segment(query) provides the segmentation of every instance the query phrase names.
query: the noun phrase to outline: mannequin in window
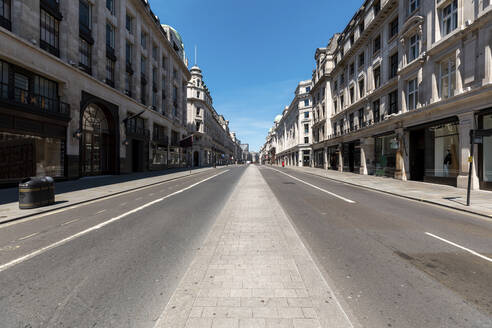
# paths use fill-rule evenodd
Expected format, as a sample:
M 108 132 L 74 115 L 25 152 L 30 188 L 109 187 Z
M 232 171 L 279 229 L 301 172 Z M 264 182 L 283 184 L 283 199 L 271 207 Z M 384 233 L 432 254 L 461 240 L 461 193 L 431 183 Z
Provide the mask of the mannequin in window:
M 444 176 L 449 176 L 449 168 L 451 167 L 452 163 L 452 157 L 449 147 L 447 150 L 447 153 L 444 159 L 443 167 L 444 169 Z

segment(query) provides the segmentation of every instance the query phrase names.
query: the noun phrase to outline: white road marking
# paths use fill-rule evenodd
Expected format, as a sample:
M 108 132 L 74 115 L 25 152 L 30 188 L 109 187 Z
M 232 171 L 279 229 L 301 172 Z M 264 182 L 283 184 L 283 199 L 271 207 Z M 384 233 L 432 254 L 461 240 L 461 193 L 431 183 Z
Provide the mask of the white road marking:
M 34 233 L 24 237 L 18 239 L 19 241 L 27 239 L 39 234 L 39 232 L 35 232 L 37 233 Z
M 278 170 L 271 168 L 270 169 L 285 175 L 293 179 L 303 183 L 311 187 L 326 193 L 330 195 L 340 199 L 348 203 L 355 204 L 353 203 L 357 203 L 354 201 L 349 199 L 326 190 L 304 181 L 293 176 Z
M 172 193 L 168 195 L 150 202 L 113 218 L 77 233 L 52 244 L 37 250 L 33 252 L 4 264 L 0 265 L 0 273 L 7 269 L 32 258 L 41 254 L 47 251 L 57 247 L 91 232 L 99 229 L 105 226 L 117 221 L 130 215 L 162 201 L 166 199 L 174 196 L 184 192 L 192 188 L 218 176 L 229 171 L 230 170 L 226 170 L 219 173 L 193 184 L 187 187 Z
M 124 206 L 128 203 L 126 202 L 124 202 L 120 204 L 120 206 Z
M 67 225 L 74 222 L 78 221 L 80 219 L 75 219 L 71 220 L 61 224 L 61 226 Z
M 21 223 L 29 222 L 43 217 L 52 215 L 67 211 L 68 210 L 74 209 L 92 204 L 98 202 L 103 201 L 114 198 L 124 195 L 155 187 L 164 184 L 172 182 L 177 179 L 190 177 L 190 175 L 186 175 L 169 180 L 159 182 L 148 186 L 140 187 L 135 190 L 129 190 L 121 192 L 120 193 L 104 197 L 79 204 L 68 207 L 66 207 L 44 213 L 26 218 L 3 224 L 0 225 L 0 229 L 2 229 Z M 193 176 L 197 176 L 209 171 L 198 172 Z M 63 201 L 66 199 L 59 199 Z M 126 204 L 125 202 L 121 205 Z
M 142 197 L 138 197 L 134 200 L 138 201 L 142 199 Z
M 490 258 L 481 254 L 477 252 L 460 245 L 450 241 L 438 236 L 428 232 L 425 232 L 425 234 L 449 244 L 456 247 L 466 251 L 474 255 L 486 260 L 490 262 L 492 262 L 492 258 Z
M 96 212 L 96 216 L 98 214 L 100 214 L 106 211 L 106 209 Z

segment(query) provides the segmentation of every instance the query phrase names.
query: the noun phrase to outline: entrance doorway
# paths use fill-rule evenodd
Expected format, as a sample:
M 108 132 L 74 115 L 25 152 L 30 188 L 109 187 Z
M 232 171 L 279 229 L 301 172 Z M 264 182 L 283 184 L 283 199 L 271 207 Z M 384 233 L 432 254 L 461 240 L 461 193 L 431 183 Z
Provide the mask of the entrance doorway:
M 142 166 L 143 159 L 143 152 L 142 141 L 133 139 L 132 142 L 132 171 L 135 172 L 139 172 L 143 171 L 143 164 Z
M 81 151 L 82 155 L 82 171 L 83 175 L 97 175 L 109 173 L 111 172 L 113 166 L 112 159 L 112 140 L 110 131 L 108 127 L 108 121 L 104 112 L 98 106 L 91 104 L 85 110 L 82 119 L 82 147 Z
M 193 165 L 194 167 L 198 167 L 199 165 L 199 155 L 198 151 L 195 151 L 193 155 Z
M 425 176 L 425 129 L 410 131 L 411 148 L 410 151 L 410 179 L 416 181 L 423 181 Z

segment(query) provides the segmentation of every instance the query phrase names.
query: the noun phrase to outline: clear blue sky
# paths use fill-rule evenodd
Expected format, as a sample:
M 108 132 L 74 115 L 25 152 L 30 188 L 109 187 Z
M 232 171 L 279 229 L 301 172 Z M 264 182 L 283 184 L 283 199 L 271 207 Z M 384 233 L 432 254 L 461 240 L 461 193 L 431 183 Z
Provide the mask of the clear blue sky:
M 202 69 L 205 81 L 212 94 L 215 109 L 229 120 L 231 130 L 236 132 L 242 143 L 250 143 L 250 150 L 257 151 L 263 143 L 275 116 L 290 104 L 298 81 L 310 79 L 314 66 L 314 55 L 316 48 L 325 46 L 332 35 L 337 32 L 341 32 L 362 3 L 362 0 L 346 0 L 342 2 L 327 0 L 309 0 L 303 1 L 281 0 L 252 0 L 248 1 L 222 0 L 150 0 L 151 7 L 163 24 L 168 24 L 177 29 L 183 38 L 190 66 L 194 64 L 194 46 L 198 46 L 198 64 Z

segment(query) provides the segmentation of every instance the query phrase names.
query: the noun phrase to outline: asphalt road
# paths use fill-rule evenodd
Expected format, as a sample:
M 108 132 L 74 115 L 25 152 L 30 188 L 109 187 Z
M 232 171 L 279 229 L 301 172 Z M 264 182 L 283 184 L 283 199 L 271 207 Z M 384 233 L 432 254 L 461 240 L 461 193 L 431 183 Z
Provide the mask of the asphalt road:
M 210 171 L 164 183 L 145 189 L 63 210 L 55 213 L 0 226 L 0 327 L 152 327 L 164 308 L 207 234 L 243 172 L 244 167 L 230 167 Z
M 375 192 L 325 179 L 295 170 L 263 167 L 261 173 L 286 212 L 326 278 L 335 289 L 354 322 L 363 327 L 419 327 L 492 327 L 492 261 L 492 221 L 452 210 Z

